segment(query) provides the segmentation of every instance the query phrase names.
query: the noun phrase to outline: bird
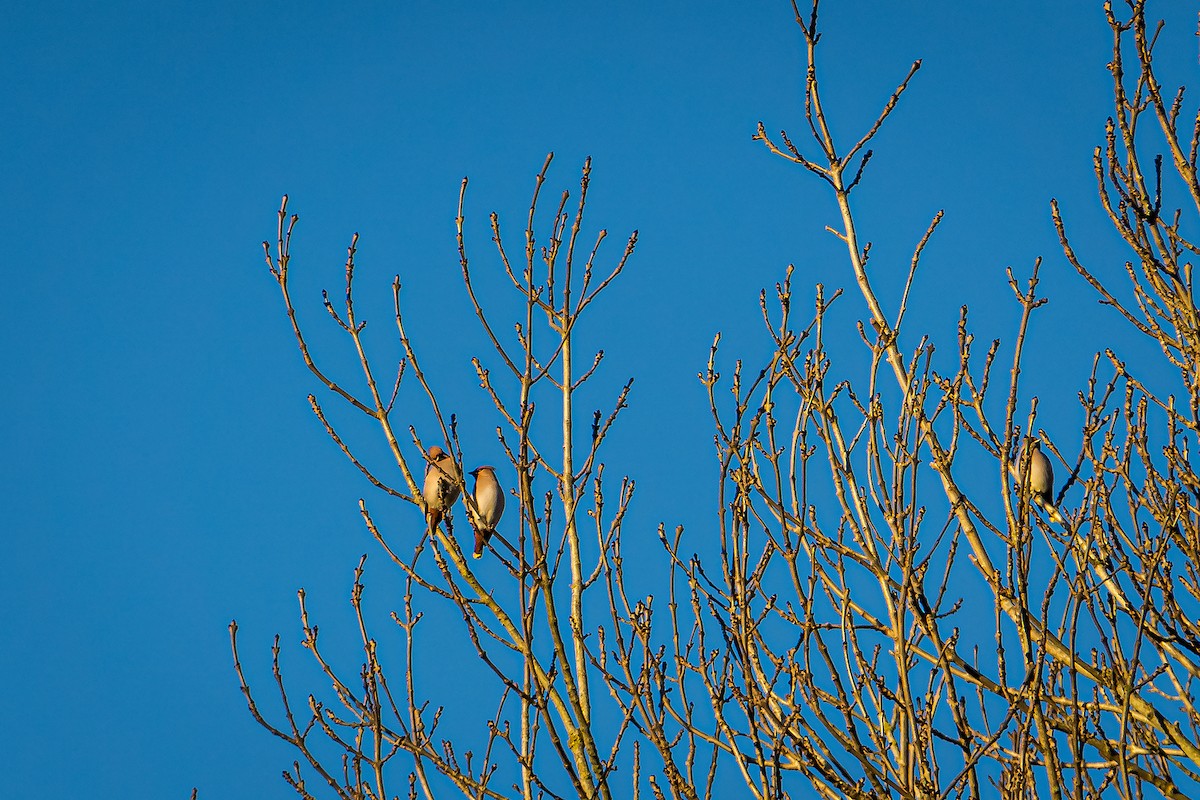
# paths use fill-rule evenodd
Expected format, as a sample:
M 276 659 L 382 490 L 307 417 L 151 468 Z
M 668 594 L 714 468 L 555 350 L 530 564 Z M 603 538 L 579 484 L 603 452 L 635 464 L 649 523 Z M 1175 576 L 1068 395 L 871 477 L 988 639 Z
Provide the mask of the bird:
M 1054 482 L 1053 477 L 1053 468 L 1050 459 L 1041 451 L 1041 443 L 1037 438 L 1029 437 L 1028 442 L 1029 453 L 1027 462 L 1029 466 L 1028 486 L 1031 494 L 1048 514 L 1054 522 L 1062 524 L 1064 520 L 1054 506 L 1053 497 Z M 1018 475 L 1019 480 L 1024 481 L 1024 475 Z
M 427 454 L 428 461 L 422 492 L 430 534 L 434 533 L 437 526 L 441 521 L 446 510 L 450 508 L 459 495 L 461 480 L 459 470 L 453 458 L 436 445 L 429 448 Z
M 475 538 L 473 557 L 477 559 L 482 557 L 483 551 L 503 513 L 505 502 L 504 492 L 497 481 L 493 467 L 484 465 L 469 472 L 476 479 L 473 494 L 475 510 L 467 509 L 474 528 Z

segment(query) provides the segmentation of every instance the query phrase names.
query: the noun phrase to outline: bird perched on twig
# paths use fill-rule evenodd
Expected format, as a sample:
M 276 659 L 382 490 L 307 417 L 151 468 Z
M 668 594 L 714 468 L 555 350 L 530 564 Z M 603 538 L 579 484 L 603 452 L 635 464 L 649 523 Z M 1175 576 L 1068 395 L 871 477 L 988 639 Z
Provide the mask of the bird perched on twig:
M 505 502 L 504 493 L 497 480 L 493 466 L 481 466 L 469 472 L 475 479 L 473 497 L 476 511 L 468 508 L 475 535 L 473 558 L 481 558 L 485 547 L 492 535 L 503 513 Z
M 433 534 L 437 526 L 441 521 L 446 510 L 452 505 L 459 495 L 460 491 L 461 478 L 458 467 L 453 458 L 436 445 L 429 448 L 427 455 L 428 462 L 425 475 L 422 493 L 430 534 Z
M 1048 457 L 1041 451 L 1041 441 L 1030 436 L 1027 440 L 1027 446 L 1029 450 L 1027 462 L 1029 466 L 1028 486 L 1032 496 L 1047 513 L 1054 522 L 1065 525 L 1065 520 L 1054 506 L 1053 491 L 1054 485 L 1052 464 Z M 1018 480 L 1024 483 L 1024 476 L 1018 473 Z

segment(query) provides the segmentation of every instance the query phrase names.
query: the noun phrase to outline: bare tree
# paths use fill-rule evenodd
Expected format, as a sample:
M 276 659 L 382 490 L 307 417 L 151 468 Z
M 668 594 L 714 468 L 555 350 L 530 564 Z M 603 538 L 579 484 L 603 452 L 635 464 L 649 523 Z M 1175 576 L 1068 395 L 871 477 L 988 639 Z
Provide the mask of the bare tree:
M 549 157 L 536 179 L 519 257 L 510 259 L 497 214 L 490 217 L 499 263 L 525 306 L 512 343 L 497 333 L 475 293 L 463 233 L 466 180 L 460 193 L 458 242 L 463 281 L 483 330 L 493 345 L 499 378 L 480 360 L 473 362 L 484 394 L 504 423 L 495 432 L 516 477 L 516 538 L 494 537 L 492 555 L 502 562 L 513 583 L 501 587 L 484 585 L 459 541 L 450 518 L 426 531 L 381 532 L 365 503 L 359 506 L 365 525 L 406 580 L 403 608 L 392 617 L 405 641 L 405 661 L 390 679 L 379 657 L 372 625 L 362 610 L 364 562 L 356 568 L 353 601 L 365 656 L 361 673 L 353 679 L 338 674 L 323 653 L 300 592 L 304 643 L 331 682 L 335 699 L 328 703 L 312 697 L 300 719 L 293 711 L 274 645 L 274 674 L 283 702 L 285 724 L 268 723 L 251 694 L 237 652 L 236 624 L 230 625 L 238 673 L 254 718 L 296 748 L 302 757 L 284 777 L 303 797 L 316 796 L 304 775 L 310 770 L 338 797 L 388 797 L 388 763 L 400 753 L 409 757 L 408 791 L 432 798 L 439 775 L 467 796 L 502 797 L 515 789 L 522 795 L 610 797 L 609 776 L 629 725 L 627 720 L 610 733 L 593 723 L 592 660 L 583 621 L 584 593 L 597 591 L 598 568 L 583 543 L 593 534 L 602 547 L 616 536 L 634 486 L 627 481 L 617 494 L 616 511 L 605 514 L 599 449 L 626 400 L 631 384 L 619 388 L 607 417 L 596 411 L 587 440 L 576 444 L 575 395 L 604 359 L 601 351 L 581 370 L 572 347 L 575 327 L 593 301 L 622 271 L 636 244 L 636 231 L 611 266 L 596 271 L 606 231 L 583 241 L 590 164 L 585 164 L 577 198 L 562 192 L 543 240 L 535 230 L 542 187 L 551 161 Z M 462 497 L 470 498 L 455 418 L 445 415 L 404 327 L 398 276 L 393 285 L 396 330 L 402 353 L 389 394 L 381 393 L 354 304 L 355 241 L 350 244 L 345 273 L 345 305 L 339 312 L 326 297 L 325 309 L 351 342 L 365 378 L 366 394 L 355 394 L 325 374 L 312 357 L 289 292 L 290 239 L 298 217 L 288 216 L 285 196 L 275 246 L 263 245 L 305 363 L 327 389 L 379 424 L 405 486 L 393 489 L 386 474 L 363 462 L 337 432 L 315 396 L 309 401 L 331 438 L 372 484 L 391 497 L 424 506 L 412 461 L 423 462 L 427 444 L 412 425 L 407 432 L 415 450 L 406 451 L 393 424 L 407 413 L 397 402 L 407 375 L 417 382 L 438 423 L 434 437 L 453 455 Z M 430 707 L 414 669 L 413 648 L 421 616 L 414 597 L 449 600 L 460 611 L 466 635 L 502 690 L 478 754 L 440 736 L 441 707 Z M 537 411 L 554 416 L 559 437 L 547 437 Z M 555 762 L 556 770 L 543 768 L 543 758 Z
M 867 269 L 870 249 L 850 202 L 872 157 L 871 145 L 920 69 L 916 61 L 858 140 L 835 140 L 820 91 L 818 5 L 792 8 L 806 48 L 805 137 L 757 130 L 757 141 L 823 182 L 839 209 L 828 230 L 841 240 L 867 322 L 858 324 L 864 362 L 842 366 L 827 353 L 828 310 L 844 293 L 815 286 L 809 313 L 795 299 L 790 272 L 759 305 L 774 352 L 755 368 L 738 361 L 724 378 L 718 335 L 701 378 L 709 397 L 721 474 L 713 490 L 722 510 L 705 547 L 680 528 L 658 530 L 670 573 L 653 594 L 638 593 L 626 572 L 621 525 L 635 485 L 624 477 L 611 500 L 599 449 L 627 401 L 632 381 L 614 388 L 610 409 L 577 422 L 578 388 L 595 376 L 603 350 L 577 363 L 575 325 L 629 262 L 638 235 L 607 256 L 604 231 L 584 233 L 590 162 L 575 197 L 561 193 L 547 227 L 538 212 L 550 158 L 535 180 L 520 254 L 510 250 L 493 213 L 494 258 L 524 308 L 508 336 L 474 290 L 460 194 L 457 236 L 464 286 L 494 356 L 473 363 L 515 481 L 507 531 L 489 549 L 509 575 L 504 585 L 484 585 L 460 543 L 454 520 L 384 532 L 362 503 L 363 523 L 405 581 L 406 593 L 386 633 L 363 611 L 365 556 L 355 571 L 352 604 L 364 651 L 358 676 L 342 675 L 322 650 L 300 593 L 304 642 L 329 688 L 299 709 L 284 678 L 277 637 L 272 668 L 282 708 L 267 714 L 250 689 L 231 624 L 236 670 L 254 718 L 299 753 L 284 779 L 303 797 L 595 797 L 701 798 L 731 790 L 758 798 L 821 797 L 1189 797 L 1200 791 L 1200 724 L 1193 689 L 1200 661 L 1199 480 L 1189 459 L 1200 425 L 1200 324 L 1192 289 L 1190 228 L 1200 207 L 1200 114 L 1181 132 L 1183 90 L 1164 96 L 1152 57 L 1162 26 L 1148 26 L 1144 1 L 1103 6 L 1113 35 L 1114 114 L 1094 163 L 1108 217 L 1133 251 L 1122 283 L 1084 265 L 1072 248 L 1058 204 L 1051 209 L 1068 262 L 1128 325 L 1157 344 L 1180 378 L 1160 386 L 1108 349 L 1098 353 L 1080 397 L 1080 449 L 1064 453 L 1038 424 L 1038 401 L 1020 381 L 1030 319 L 1045 311 L 1037 260 L 1025 276 L 1008 271 L 1018 335 L 979 352 L 963 306 L 955 358 L 943 364 L 907 310 L 915 275 L 942 213 L 914 235 L 904 290 L 894 302 L 881 295 Z M 289 293 L 290 239 L 296 222 L 283 198 L 275 244 L 263 244 L 304 361 L 325 389 L 378 424 L 395 464 L 369 466 L 340 435 L 314 396 L 309 400 L 330 437 L 376 488 L 389 497 L 424 507 L 419 474 L 431 441 L 451 453 L 468 512 L 474 503 L 461 475 L 472 463 L 405 333 L 398 277 L 392 288 L 400 356 L 390 392 L 380 390 L 353 303 L 355 243 L 348 250 L 343 308 L 324 302 L 361 364 L 363 391 L 351 391 L 313 358 Z M 443 700 L 425 697 L 414 660 L 424 603 L 441 600 L 459 610 L 463 632 L 497 688 L 495 709 L 483 730 L 442 729 Z M 428 404 L 438 425 L 432 433 L 404 424 L 415 402 Z M 376 644 L 381 636 L 400 637 L 404 662 L 385 665 Z M 1170 154 L 1147 165 L 1139 151 L 1149 145 Z M 1008 366 L 1007 386 L 992 382 Z

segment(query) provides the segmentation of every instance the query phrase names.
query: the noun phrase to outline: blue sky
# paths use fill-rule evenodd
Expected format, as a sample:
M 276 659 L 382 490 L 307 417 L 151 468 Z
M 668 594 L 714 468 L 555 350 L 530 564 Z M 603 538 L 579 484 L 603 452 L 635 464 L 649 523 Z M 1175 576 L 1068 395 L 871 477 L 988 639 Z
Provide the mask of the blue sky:
M 319 289 L 338 290 L 345 245 L 359 232 L 359 295 L 384 337 L 393 273 L 402 275 L 414 338 L 446 396 L 474 391 L 467 357 L 481 350 L 459 281 L 452 227 L 460 178 L 470 176 L 468 223 L 478 271 L 489 265 L 487 213 L 498 210 L 518 234 L 534 176 L 548 151 L 557 153 L 548 188 L 574 188 L 584 156 L 594 157 L 590 220 L 619 242 L 638 228 L 639 250 L 583 335 L 608 355 L 598 379 L 601 399 L 635 376 L 632 406 L 612 439 L 608 468 L 640 483 L 630 526 L 698 524 L 712 511 L 682 487 L 712 477 L 711 429 L 697 376 L 717 329 L 730 356 L 763 354 L 757 296 L 795 262 L 797 292 L 848 284 L 842 245 L 823 230 L 835 211 L 818 183 L 750 141 L 757 122 L 800 133 L 800 42 L 787 3 L 613 5 L 571 9 L 555 4 L 384 3 L 353 10 L 292 3 L 202 5 L 33 3 L 7 10 L 1 32 L 0 269 L 6 301 L 0 329 L 5 361 L 1 460 L 0 665 L 9 735 L 0 763 L 11 797 L 183 797 L 290 797 L 278 774 L 292 756 L 250 721 L 229 664 L 226 624 L 237 617 L 246 654 L 264 679 L 271 634 L 280 631 L 300 664 L 294 590 L 304 585 L 313 608 L 339 623 L 357 556 L 374 551 L 357 518 L 358 497 L 386 506 L 321 433 L 304 397 L 315 388 L 299 360 L 260 251 L 284 192 L 302 218 L 294 248 L 295 296 L 329 362 L 353 370 L 341 343 L 320 325 Z M 1017 315 L 1004 281 L 1006 265 L 1024 274 L 1039 255 L 1051 306 L 1035 324 L 1026 376 L 1069 441 L 1076 393 L 1097 349 L 1110 344 L 1133 359 L 1151 352 L 1119 332 L 1060 255 L 1049 218 L 1049 198 L 1060 198 L 1084 256 L 1116 268 L 1124 261 L 1095 201 L 1091 157 L 1109 111 L 1109 38 L 1099 3 L 946 3 L 828 3 L 823 84 L 837 134 L 857 137 L 916 57 L 925 61 L 907 99 L 879 140 L 857 207 L 884 289 L 897 286 L 913 246 L 938 208 L 948 215 L 928 251 L 912 315 L 950 351 L 959 305 L 969 304 L 981 339 L 1012 338 Z M 1170 84 L 1194 77 L 1193 20 L 1180 8 L 1164 48 Z M 433 332 L 460 324 L 464 335 L 435 343 Z M 850 322 L 863 314 L 856 296 L 842 305 Z

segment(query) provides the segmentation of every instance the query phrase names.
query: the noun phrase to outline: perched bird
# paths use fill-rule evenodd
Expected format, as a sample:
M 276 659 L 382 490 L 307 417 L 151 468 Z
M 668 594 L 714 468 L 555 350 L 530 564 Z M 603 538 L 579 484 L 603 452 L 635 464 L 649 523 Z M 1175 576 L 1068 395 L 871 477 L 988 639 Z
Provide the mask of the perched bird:
M 469 511 L 475 534 L 474 558 L 481 558 L 485 547 L 492 535 L 503 513 L 505 502 L 504 493 L 496 479 L 494 468 L 490 466 L 481 466 L 469 472 L 476 479 L 473 494 L 476 511 Z
M 1062 524 L 1064 520 L 1054 507 L 1053 492 L 1054 486 L 1052 462 L 1041 450 L 1041 442 L 1030 436 L 1027 445 L 1029 449 L 1028 460 L 1029 469 L 1028 484 L 1032 496 L 1051 518 L 1054 522 Z M 1024 476 L 1018 475 L 1019 480 L 1024 481 Z
M 445 511 L 450 508 L 459 495 L 461 479 L 458 468 L 453 458 L 436 445 L 429 448 L 427 455 L 428 460 L 422 493 L 431 535 L 442 520 Z

